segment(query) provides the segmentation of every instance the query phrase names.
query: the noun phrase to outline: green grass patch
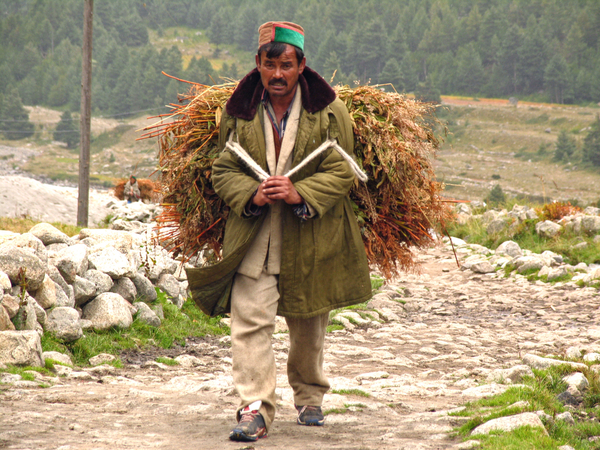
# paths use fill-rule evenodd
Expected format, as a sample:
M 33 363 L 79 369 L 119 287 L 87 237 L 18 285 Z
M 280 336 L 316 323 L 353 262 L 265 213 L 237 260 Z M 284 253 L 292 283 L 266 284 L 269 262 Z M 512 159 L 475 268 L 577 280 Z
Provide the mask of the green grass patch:
M 51 370 L 46 367 L 35 367 L 27 366 L 23 367 L 15 366 L 7 366 L 6 368 L 0 369 L 0 373 L 5 373 L 16 374 L 21 376 L 23 380 L 30 381 L 35 381 L 35 377 L 31 374 L 25 372 L 37 372 L 43 375 L 48 376 L 56 376 Z
M 348 408 L 346 407 L 342 407 L 344 408 L 333 408 L 325 410 L 323 413 L 326 416 L 332 414 L 344 414 L 348 412 Z
M 383 286 L 385 282 L 384 278 L 378 275 L 371 275 L 371 286 L 373 291 L 377 291 L 379 289 Z
M 581 408 L 566 408 L 556 397 L 568 388 L 562 377 L 577 371 L 565 364 L 542 370 L 533 369 L 533 376 L 524 378 L 521 383 L 526 387 L 513 387 L 501 394 L 467 403 L 465 409 L 450 415 L 470 418 L 467 422 L 454 430 L 465 439 L 476 439 L 481 441 L 481 450 L 512 449 L 556 449 L 563 445 L 569 445 L 577 449 L 600 449 L 600 443 L 590 442 L 589 437 L 600 436 L 600 424 L 597 418 L 600 405 L 600 375 L 589 369 L 581 370 L 591 385 L 582 393 L 583 401 Z M 575 418 L 575 424 L 569 424 L 563 421 L 552 420 L 544 423 L 549 435 L 547 436 L 540 430 L 524 427 L 511 432 L 502 433 L 496 432 L 487 436 L 481 435 L 471 436 L 471 431 L 479 425 L 496 418 L 508 416 L 527 411 L 539 411 L 540 409 L 553 418 L 568 409 Z M 520 401 L 528 402 L 525 406 L 513 406 Z
M 334 394 L 345 395 L 351 395 L 360 396 L 362 397 L 369 398 L 371 395 L 368 393 L 359 389 L 334 389 L 330 392 Z
M 10 231 L 21 234 L 28 232 L 33 226 L 42 222 L 29 217 L 12 218 L 10 217 L 0 217 L 0 229 L 3 230 Z M 65 224 L 57 222 L 52 222 L 51 225 L 71 237 L 79 233 L 82 228 L 72 225 Z
M 130 329 L 112 329 L 104 331 L 86 331 L 84 337 L 72 343 L 64 343 L 45 333 L 42 339 L 42 346 L 45 351 L 57 351 L 69 354 L 76 365 L 83 366 L 88 365 L 89 358 L 101 353 L 117 355 L 123 350 L 135 348 L 143 348 L 147 346 L 154 346 L 167 349 L 176 344 L 184 345 L 187 337 L 201 337 L 207 335 L 226 335 L 230 332 L 229 328 L 221 323 L 219 318 L 209 318 L 198 309 L 192 300 L 188 298 L 180 311 L 175 305 L 167 301 L 164 293 L 158 291 L 157 303 L 162 305 L 165 317 L 160 327 L 156 328 L 135 319 Z
M 156 357 L 156 362 L 164 364 L 170 366 L 176 366 L 180 364 L 175 360 L 175 359 L 167 357 L 158 357 L 157 359 Z

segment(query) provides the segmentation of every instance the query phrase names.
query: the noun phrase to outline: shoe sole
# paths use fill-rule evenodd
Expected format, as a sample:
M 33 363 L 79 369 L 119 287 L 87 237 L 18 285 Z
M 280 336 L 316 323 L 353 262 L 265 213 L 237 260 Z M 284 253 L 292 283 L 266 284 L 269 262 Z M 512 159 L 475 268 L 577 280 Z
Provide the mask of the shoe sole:
M 229 439 L 233 441 L 246 442 L 254 442 L 262 438 L 267 437 L 267 433 L 255 435 L 248 435 L 242 432 L 238 432 L 232 431 L 230 434 Z
M 324 424 L 324 420 L 320 421 L 310 421 L 302 422 L 299 420 L 297 420 L 297 424 L 305 426 L 323 426 Z

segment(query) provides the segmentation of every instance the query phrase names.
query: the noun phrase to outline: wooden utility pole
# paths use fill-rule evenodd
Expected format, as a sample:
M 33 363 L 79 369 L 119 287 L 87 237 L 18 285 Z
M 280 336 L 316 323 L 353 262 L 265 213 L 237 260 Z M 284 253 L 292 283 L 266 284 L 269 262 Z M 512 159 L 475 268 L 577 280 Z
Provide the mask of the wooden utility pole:
M 93 6 L 93 0 L 85 0 L 84 15 L 82 57 L 82 84 L 81 107 L 80 130 L 81 137 L 79 165 L 78 202 L 77 224 L 84 227 L 88 227 L 89 199 L 89 177 L 90 155 L 91 115 L 91 94 L 92 48 Z

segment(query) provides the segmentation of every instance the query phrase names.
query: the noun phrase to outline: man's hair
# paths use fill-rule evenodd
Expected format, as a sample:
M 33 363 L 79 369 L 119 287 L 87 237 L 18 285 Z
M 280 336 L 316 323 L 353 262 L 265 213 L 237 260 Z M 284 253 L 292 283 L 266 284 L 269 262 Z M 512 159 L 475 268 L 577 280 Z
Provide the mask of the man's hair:
M 305 55 L 303 51 L 299 48 L 293 45 L 280 42 L 269 42 L 269 43 L 262 45 L 258 50 L 257 54 L 260 61 L 262 52 L 266 52 L 267 59 L 277 58 L 286 51 L 286 45 L 290 45 L 295 51 L 296 56 L 298 64 L 302 61 Z

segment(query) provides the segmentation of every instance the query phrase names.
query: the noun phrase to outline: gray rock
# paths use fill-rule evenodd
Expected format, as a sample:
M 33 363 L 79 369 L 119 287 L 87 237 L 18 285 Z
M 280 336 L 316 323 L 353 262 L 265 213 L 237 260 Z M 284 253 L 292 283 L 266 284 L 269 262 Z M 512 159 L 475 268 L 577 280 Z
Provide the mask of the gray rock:
M 89 262 L 92 267 L 110 276 L 111 278 L 116 279 L 126 276 L 131 276 L 135 274 L 135 270 L 131 266 L 127 257 L 116 249 L 110 247 L 89 255 Z
M 34 297 L 40 306 L 45 309 L 49 309 L 55 305 L 57 301 L 56 284 L 46 273 L 41 287 L 36 292 Z
M 79 236 L 81 240 L 89 238 L 93 239 L 97 244 L 107 243 L 111 247 L 116 249 L 125 255 L 134 248 L 134 241 L 133 237 L 129 232 L 106 229 L 81 229 Z
M 98 366 L 115 361 L 116 357 L 113 355 L 105 353 L 102 353 L 90 358 L 89 361 L 90 365 L 94 366 Z
M 135 286 L 137 294 L 137 298 L 142 301 L 149 303 L 153 302 L 157 299 L 157 295 L 156 290 L 154 286 L 150 280 L 143 275 L 138 273 L 131 278 L 131 279 Z
M 533 372 L 529 366 L 525 365 L 518 365 L 508 369 L 502 369 L 496 370 L 492 372 L 488 375 L 488 381 L 502 382 L 501 381 L 512 384 L 521 382 L 524 377 L 532 377 L 534 376 Z
M 24 302 L 20 302 L 20 306 L 16 316 L 15 317 L 13 322 L 17 330 L 30 330 L 34 331 L 38 329 L 38 324 L 36 310 L 34 304 L 38 304 L 34 301 L 36 300 L 31 301 L 29 296 L 27 295 Z
M 166 273 L 161 275 L 158 281 L 158 287 L 164 292 L 172 299 L 176 299 L 179 297 L 181 289 L 179 283 L 175 277 L 170 274 Z
M 556 396 L 557 400 L 565 405 L 575 406 L 576 407 L 580 405 L 583 401 L 583 397 L 580 391 L 570 385 L 567 390 Z
M 122 296 L 126 300 L 132 304 L 136 298 L 137 292 L 135 285 L 131 279 L 126 277 L 123 277 L 115 281 L 115 282 L 110 290 L 110 292 L 116 293 Z
M 596 216 L 600 215 L 600 208 L 591 206 L 589 206 L 585 208 L 583 212 L 586 215 L 594 215 Z
M 481 261 L 473 264 L 472 263 L 471 270 L 474 272 L 483 274 L 496 272 L 493 266 L 487 261 Z
M 59 252 L 56 256 L 55 264 L 60 273 L 67 283 L 73 283 L 76 276 L 81 276 L 88 270 L 88 248 L 83 244 L 75 244 Z
M 8 314 L 11 319 L 15 317 L 19 309 L 19 303 L 18 299 L 10 295 L 6 294 L 3 297 L 0 303 L 4 308 Z
M 538 222 L 535 226 L 536 233 L 541 236 L 547 238 L 552 238 L 558 235 L 558 233 L 564 228 L 558 224 L 548 220 L 545 221 Z
M 10 280 L 13 285 L 19 285 L 19 273 L 20 269 L 24 269 L 25 278 L 27 285 L 27 289 L 31 291 L 35 291 L 41 287 L 45 276 L 46 265 L 35 255 L 31 251 L 10 245 L 0 246 L 0 270 L 7 274 Z
M 164 312 L 162 304 L 157 304 L 152 307 L 152 309 L 159 319 L 164 320 Z
M 523 252 L 519 245 L 515 241 L 508 240 L 499 245 L 496 251 L 496 255 L 507 255 L 513 258 L 517 258 L 523 256 Z
M 0 304 L 0 331 L 13 330 L 15 330 L 15 327 L 13 323 L 12 323 L 8 313 L 6 309 Z
M 493 419 L 475 428 L 471 433 L 471 435 L 483 435 L 488 434 L 492 431 L 511 431 L 521 427 L 528 426 L 534 428 L 542 429 L 547 436 L 547 432 L 541 420 L 535 413 L 530 412 L 526 412 L 520 414 Z
M 113 285 L 113 279 L 108 275 L 98 270 L 94 269 L 89 269 L 84 275 L 83 277 L 93 283 L 96 287 L 94 295 L 95 296 L 105 292 L 109 292 Z
M 2 271 L 0 271 L 0 290 L 8 291 L 11 289 L 12 285 L 10 279 L 7 274 Z
M 39 223 L 32 227 L 29 232 L 38 238 L 46 246 L 52 244 L 63 243 L 68 244 L 72 239 L 64 233 L 48 223 Z
M 587 365 L 580 363 L 566 361 L 553 359 L 549 358 L 544 358 L 536 355 L 530 354 L 526 354 L 523 358 L 523 362 L 529 366 L 536 369 L 546 369 L 550 367 L 565 364 L 570 366 L 576 370 L 583 370 L 587 369 Z
M 574 425 L 575 421 L 571 413 L 569 412 L 563 412 L 565 413 L 557 414 L 555 417 L 556 421 L 562 421 L 569 424 Z
M 27 330 L 29 331 L 4 331 L 0 332 L 0 363 L 20 366 L 43 367 L 44 365 L 41 342 L 39 334 L 35 331 Z
M 18 236 L 10 242 L 10 244 L 23 249 L 28 250 L 35 254 L 45 265 L 48 263 L 48 253 L 42 241 L 30 233 L 25 233 Z
M 48 316 L 46 327 L 46 331 L 53 333 L 57 338 L 69 342 L 75 341 L 83 336 L 83 332 L 80 323 L 79 313 L 74 308 L 64 307 L 57 307 L 52 310 Z
M 505 230 L 506 228 L 508 223 L 506 219 L 495 219 L 489 223 L 486 229 L 487 234 L 492 235 L 498 234 Z
M 133 304 L 137 311 L 137 319 L 151 326 L 158 327 L 161 325 L 161 320 L 150 307 L 146 304 L 142 302 L 137 302 Z
M 56 295 L 56 302 L 55 306 L 59 307 L 75 307 L 74 292 L 72 286 L 68 285 L 69 293 L 70 291 L 71 296 L 66 293 L 59 285 L 55 283 Z
M 141 233 L 147 229 L 148 225 L 138 220 L 131 220 L 117 219 L 111 223 L 110 222 L 109 228 L 113 230 L 117 230 L 137 233 Z M 136 204 L 144 204 L 140 202 L 136 202 Z
M 587 215 L 582 217 L 581 222 L 582 231 L 586 233 L 592 235 L 600 233 L 600 217 L 596 216 L 589 216 Z
M 581 392 L 585 390 L 589 387 L 589 383 L 585 376 L 581 372 L 577 372 L 566 376 L 562 379 L 568 386 L 576 389 Z
M 524 256 L 513 260 L 513 264 L 517 267 L 517 272 L 522 273 L 532 270 L 538 270 L 542 268 L 545 264 L 544 260 L 539 257 L 535 256 Z
M 576 449 L 569 445 L 565 445 L 558 447 L 558 450 L 576 450 Z
M 588 353 L 583 356 L 583 360 L 587 362 L 596 362 L 600 361 L 600 353 L 592 352 L 590 353 Z
M 47 313 L 46 312 L 37 302 L 33 297 L 29 296 L 28 295 L 28 300 L 33 306 L 35 311 L 36 317 L 37 322 L 41 325 L 44 326 L 46 322 L 47 317 Z
M 75 298 L 75 302 L 77 306 L 83 305 L 95 296 L 96 290 L 97 289 L 95 284 L 87 279 L 76 275 L 73 285 L 73 289 Z
M 43 352 L 43 356 L 45 360 L 50 359 L 56 362 L 64 365 L 73 366 L 73 363 L 69 355 L 54 351 L 49 351 L 47 352 Z
M 107 329 L 114 326 L 121 328 L 126 328 L 130 327 L 133 320 L 131 312 L 132 305 L 127 302 L 123 297 L 115 293 L 103 293 L 98 296 L 88 303 L 83 309 L 83 318 L 92 321 L 94 329 L 100 330 Z
M 568 273 L 567 269 L 563 266 L 564 267 L 560 267 L 553 269 L 550 270 L 547 277 L 547 281 L 552 281 L 565 276 L 569 274 Z
M 60 273 L 60 271 L 53 265 L 48 265 L 47 270 L 47 275 L 57 284 L 61 287 L 64 292 L 68 295 L 67 291 L 68 289 L 68 284 Z

